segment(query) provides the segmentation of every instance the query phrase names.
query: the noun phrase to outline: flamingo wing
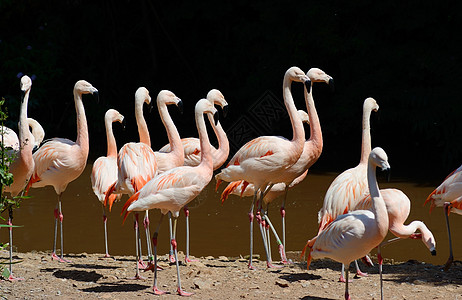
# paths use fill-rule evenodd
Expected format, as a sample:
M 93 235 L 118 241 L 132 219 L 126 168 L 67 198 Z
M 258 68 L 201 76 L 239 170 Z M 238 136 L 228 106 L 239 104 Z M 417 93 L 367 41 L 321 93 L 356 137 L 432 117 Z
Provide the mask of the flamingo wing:
M 431 202 L 431 206 L 430 211 L 436 206 L 440 207 L 444 205 L 444 202 L 451 202 L 452 206 L 451 211 L 462 215 L 462 211 L 460 210 L 462 195 L 462 164 L 459 168 L 454 171 L 430 194 L 425 202 L 425 205 L 427 202 Z
M 114 157 L 100 157 L 94 162 L 92 170 L 91 177 L 92 188 L 99 201 L 104 202 L 105 194 L 110 185 L 117 181 L 118 176 L 117 159 Z M 117 195 L 111 195 L 114 199 L 119 198 L 120 200 L 121 194 Z

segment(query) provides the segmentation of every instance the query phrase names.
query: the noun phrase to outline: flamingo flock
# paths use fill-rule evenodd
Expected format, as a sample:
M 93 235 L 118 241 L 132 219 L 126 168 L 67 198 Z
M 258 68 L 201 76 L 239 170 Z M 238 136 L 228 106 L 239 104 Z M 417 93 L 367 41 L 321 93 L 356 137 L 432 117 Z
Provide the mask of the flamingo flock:
M 121 214 L 124 222 L 132 211 L 134 221 L 136 261 L 134 279 L 142 280 L 141 270 L 154 272 L 153 293 L 159 296 L 168 292 L 159 289 L 157 272 L 162 269 L 158 264 L 158 239 L 160 226 L 166 214 L 169 220 L 170 244 L 169 261 L 177 267 L 177 293 L 183 297 L 193 294 L 182 289 L 176 232 L 177 218 L 183 210 L 186 217 L 186 244 L 185 263 L 190 263 L 189 213 L 188 206 L 214 178 L 217 190 L 223 181 L 230 182 L 221 193 L 222 203 L 232 194 L 242 197 L 253 196 L 248 214 L 250 225 L 250 240 L 248 268 L 254 270 L 253 239 L 254 219 L 259 227 L 265 251 L 267 268 L 279 268 L 292 262 L 286 258 L 287 241 L 285 223 L 288 190 L 295 188 L 308 177 L 308 171 L 320 157 L 323 149 L 323 139 L 320 120 L 317 113 L 313 96 L 313 84 L 323 83 L 333 86 L 333 78 L 319 68 L 311 68 L 306 73 L 297 67 L 290 67 L 284 75 L 282 88 L 283 102 L 292 126 L 292 139 L 276 136 L 261 136 L 247 142 L 231 157 L 228 137 L 218 118 L 216 105 L 221 107 L 225 117 L 229 104 L 219 90 L 211 89 L 206 97 L 196 102 L 194 113 L 198 138 L 181 138 L 180 133 L 169 113 L 168 106 L 176 106 L 183 114 L 183 101 L 169 90 L 160 90 L 156 99 L 159 115 L 164 126 L 169 143 L 157 151 L 151 147 L 151 137 L 143 112 L 143 104 L 152 105 L 150 93 L 144 86 L 135 91 L 135 116 L 140 141 L 127 143 L 117 150 L 117 144 L 112 127 L 114 122 L 125 123 L 125 117 L 115 109 L 108 109 L 104 117 L 107 141 L 107 152 L 92 163 L 91 186 L 102 207 L 104 234 L 105 258 L 109 258 L 107 227 L 107 208 L 110 212 L 114 202 L 128 195 Z M 432 233 L 422 221 L 416 220 L 405 226 L 412 203 L 403 191 L 396 189 L 379 189 L 375 169 L 389 170 L 390 166 L 386 152 L 380 146 L 372 149 L 370 121 L 371 114 L 379 109 L 376 100 L 369 97 L 363 102 L 361 155 L 359 164 L 337 176 L 326 191 L 322 207 L 318 214 L 318 233 L 306 242 L 302 255 L 308 254 L 307 268 L 313 259 L 328 257 L 343 264 L 340 280 L 345 283 L 345 299 L 350 299 L 349 286 L 349 264 L 355 260 L 357 276 L 369 276 L 360 270 L 357 260 L 362 259 L 369 265 L 374 265 L 368 255 L 372 249 L 378 248 L 378 257 L 381 296 L 383 300 L 382 261 L 381 248 L 399 239 L 421 239 L 432 255 L 436 255 L 436 241 Z M 74 99 L 77 118 L 77 139 L 53 138 L 42 144 L 45 134 L 41 125 L 27 115 L 27 106 L 33 80 L 24 75 L 19 83 L 22 93 L 17 134 L 8 127 L 1 127 L 3 149 L 11 162 L 9 166 L 14 182 L 3 190 L 13 198 L 33 188 L 53 186 L 58 197 L 54 213 L 55 220 L 52 259 L 62 263 L 69 262 L 64 255 L 63 212 L 63 194 L 69 184 L 81 175 L 87 163 L 89 144 L 88 126 L 82 99 L 83 94 L 98 95 L 98 90 L 85 80 L 78 80 L 74 87 Z M 452 244 L 448 216 L 451 211 L 462 215 L 462 166 L 447 177 L 445 181 L 429 195 L 425 203 L 431 202 L 431 209 L 437 206 L 444 207 L 450 246 L 450 255 L 445 265 L 446 271 L 453 262 Z M 270 219 L 268 212 L 268 205 L 279 196 L 283 198 L 280 212 L 282 219 L 282 240 Z M 292 92 L 292 84 L 303 83 L 306 111 L 297 109 Z M 145 212 L 143 224 L 146 237 L 147 265 L 143 262 L 139 217 L 139 212 Z M 282 265 L 274 265 L 271 256 L 271 232 L 275 237 Z M 152 237 L 150 231 L 149 210 L 160 209 L 160 218 Z M 209 139 L 206 119 L 217 138 L 218 148 L 212 146 Z M 384 241 L 388 231 L 398 238 Z M 307 140 L 303 123 L 308 123 L 310 127 Z M 13 214 L 10 208 L 8 224 L 13 225 Z M 10 262 L 10 281 L 17 280 L 12 271 Z M 56 251 L 59 231 L 60 251 Z M 13 228 L 9 229 L 11 246 Z

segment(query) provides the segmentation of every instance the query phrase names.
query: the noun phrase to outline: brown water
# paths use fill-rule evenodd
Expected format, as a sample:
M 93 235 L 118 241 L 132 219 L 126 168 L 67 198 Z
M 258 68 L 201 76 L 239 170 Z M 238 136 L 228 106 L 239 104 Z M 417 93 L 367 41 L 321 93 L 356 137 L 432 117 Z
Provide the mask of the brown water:
M 247 214 L 250 207 L 250 198 L 241 199 L 237 196 L 232 196 L 222 205 L 218 195 L 215 191 L 215 179 L 190 205 L 191 255 L 197 256 L 218 255 L 232 256 L 247 255 L 249 250 L 249 223 Z M 92 191 L 90 180 L 91 164 L 81 176 L 69 185 L 63 196 L 64 230 L 64 253 L 104 253 L 104 243 L 101 205 Z M 448 242 L 443 212 L 441 208 L 436 208 L 430 216 L 428 205 L 423 208 L 423 202 L 434 187 L 420 186 L 415 183 L 403 181 L 394 181 L 387 183 L 379 179 L 380 188 L 394 187 L 400 189 L 408 195 L 412 202 L 411 213 L 406 223 L 409 224 L 413 220 L 422 220 L 434 234 L 437 242 L 437 256 L 433 258 L 420 240 L 406 240 L 387 246 L 383 252 L 385 257 L 401 261 L 414 259 L 435 264 L 443 264 L 448 256 Z M 289 192 L 286 208 L 287 250 L 301 250 L 307 240 L 317 233 L 317 213 L 322 206 L 324 193 L 337 174 L 309 174 L 303 182 Z M 14 243 L 16 251 L 52 250 L 54 223 L 53 211 L 57 201 L 57 197 L 52 187 L 30 190 L 31 198 L 23 201 L 20 208 L 15 210 L 14 224 L 25 226 L 14 230 Z M 108 229 L 109 251 L 112 255 L 133 255 L 135 251 L 132 217 L 128 217 L 124 226 L 119 213 L 128 196 L 124 196 L 121 202 L 114 204 L 112 212 L 108 214 Z M 462 216 L 451 214 L 450 219 L 453 230 L 453 240 L 455 259 L 462 259 L 462 242 L 456 229 L 462 226 Z M 159 236 L 159 254 L 167 253 L 169 248 L 168 233 L 168 221 L 165 217 Z M 270 208 L 270 216 L 274 225 L 281 235 L 281 227 L 279 208 L 282 199 L 275 199 Z M 178 239 L 179 250 L 185 250 L 185 230 L 184 215 L 182 211 L 178 226 Z M 255 225 L 254 230 L 254 251 L 265 258 L 260 232 Z M 155 228 L 161 213 L 155 210 L 150 213 L 152 233 Z M 3 228 L 0 233 L 2 243 L 8 239 L 7 231 Z M 272 238 L 273 259 L 278 259 L 277 249 Z

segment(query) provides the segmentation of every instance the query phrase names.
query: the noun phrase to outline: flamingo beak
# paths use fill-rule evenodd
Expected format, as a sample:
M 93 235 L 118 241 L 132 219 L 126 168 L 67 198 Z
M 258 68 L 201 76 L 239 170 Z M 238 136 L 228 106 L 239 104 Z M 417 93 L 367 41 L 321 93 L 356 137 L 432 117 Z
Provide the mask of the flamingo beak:
M 330 87 L 332 92 L 336 91 L 335 90 L 334 81 L 332 77 L 331 80 L 330 78 L 328 84 Z
M 223 112 L 223 116 L 226 118 L 228 111 L 228 105 L 226 105 L 222 108 Z
M 94 96 L 95 96 L 97 104 L 98 102 L 99 104 L 99 93 L 97 90 L 91 94 Z
M 182 102 L 181 98 L 177 104 L 177 106 L 181 114 L 183 114 L 184 107 L 183 104 L 183 100 Z

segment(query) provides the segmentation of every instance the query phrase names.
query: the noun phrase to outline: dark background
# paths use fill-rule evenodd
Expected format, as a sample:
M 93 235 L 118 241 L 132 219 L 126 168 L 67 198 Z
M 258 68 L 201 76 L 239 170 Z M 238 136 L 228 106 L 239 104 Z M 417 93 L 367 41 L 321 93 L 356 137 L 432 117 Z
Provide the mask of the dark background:
M 108 108 L 118 109 L 127 119 L 126 131 L 114 126 L 119 148 L 124 143 L 138 140 L 134 111 L 134 94 L 139 85 L 148 88 L 154 101 L 160 89 L 168 89 L 184 100 L 185 110 L 183 117 L 174 109 L 169 109 L 182 137 L 197 136 L 193 114 L 194 104 L 212 88 L 220 89 L 229 103 L 229 116 L 221 121 L 226 131 L 256 101 L 268 90 L 282 100 L 282 81 L 284 73 L 290 66 L 297 66 L 306 71 L 312 67 L 319 67 L 335 79 L 335 91 L 331 92 L 324 84 L 314 86 L 314 97 L 323 132 L 324 142 L 323 154 L 311 170 L 340 172 L 359 163 L 362 105 L 365 98 L 374 97 L 380 106 L 379 112 L 371 114 L 372 145 L 382 147 L 387 151 L 394 176 L 427 181 L 439 181 L 462 163 L 462 103 L 460 93 L 461 77 L 462 12 L 457 2 L 417 1 L 234 1 L 44 1 L 12 1 L 0 1 L 0 96 L 6 98 L 9 116 L 8 126 L 16 129 L 19 110 L 19 80 L 21 73 L 34 77 L 28 114 L 39 121 L 46 131 L 46 138 L 65 137 L 75 140 L 76 124 L 72 90 L 76 80 L 85 79 L 100 91 L 100 102 L 96 103 L 91 96 L 83 96 L 90 132 L 90 161 L 106 153 L 106 142 L 103 117 Z M 156 109 L 150 113 L 145 110 L 154 151 L 168 142 Z M 291 137 L 289 118 L 282 118 L 274 124 L 274 131 L 261 133 Z M 305 109 L 301 84 L 293 83 L 293 92 L 298 107 Z

